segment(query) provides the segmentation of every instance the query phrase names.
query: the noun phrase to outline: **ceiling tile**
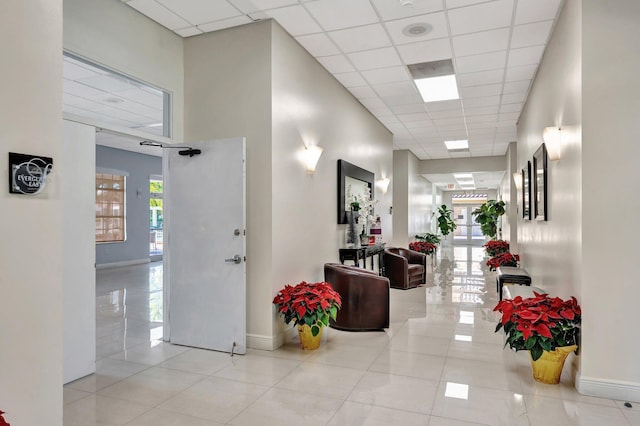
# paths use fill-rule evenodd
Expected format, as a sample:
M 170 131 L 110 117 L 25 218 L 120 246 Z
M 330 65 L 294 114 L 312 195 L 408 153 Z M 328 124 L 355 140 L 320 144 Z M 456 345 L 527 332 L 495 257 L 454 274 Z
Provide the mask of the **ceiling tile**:
M 449 36 L 445 16 L 443 12 L 431 13 L 433 14 L 415 16 L 410 18 L 403 19 L 392 21 L 388 21 L 384 23 L 394 43 L 401 44 L 413 43 L 433 39 L 443 38 Z M 419 36 L 404 35 L 403 30 L 413 24 L 427 24 L 432 28 L 431 31 Z
M 426 62 L 452 58 L 451 46 L 448 38 L 444 38 L 440 39 L 396 46 L 405 64 L 412 64 Z
M 376 116 L 376 117 L 395 116 L 389 108 L 385 106 L 386 107 L 374 108 L 369 108 L 370 112 Z
M 468 132 L 470 137 L 477 138 L 493 138 L 495 134 L 495 127 L 490 128 L 472 129 L 471 130 L 470 128 Z
M 409 122 L 405 123 L 405 127 L 413 132 L 415 128 L 416 129 L 434 129 L 435 127 L 433 123 L 429 120 L 430 121 Z
M 347 55 L 355 67 L 360 70 L 365 70 L 396 66 L 402 64 L 394 49 L 391 47 L 387 48 L 377 49 L 351 53 Z
M 375 97 L 377 98 L 371 98 L 361 99 L 360 101 L 365 107 L 370 108 L 385 108 L 386 106 L 383 101 L 379 98 Z
M 523 81 L 517 81 L 505 83 L 503 89 L 503 94 L 508 94 L 512 93 L 525 92 L 529 90 L 530 80 L 525 80 Z
M 505 82 L 520 81 L 527 80 L 531 80 L 537 68 L 537 65 L 524 65 L 526 66 L 513 67 L 509 67 L 506 69 Z
M 418 121 L 422 121 L 429 120 L 429 115 L 425 112 L 421 113 L 405 114 L 397 114 L 397 117 L 404 123 Z
M 460 87 L 466 87 L 489 84 L 502 83 L 504 76 L 504 69 L 496 69 L 492 70 L 471 73 L 457 74 L 457 80 Z
M 293 36 L 298 36 L 306 34 L 317 33 L 323 31 L 320 27 L 311 17 L 308 13 L 302 6 L 298 5 L 269 10 L 265 11 L 266 14 L 274 19 Z
M 368 0 L 351 0 L 347 1 L 341 0 L 324 0 L 305 3 L 307 9 L 326 31 L 331 31 L 346 28 L 370 24 L 378 22 L 378 18 L 373 8 Z
M 465 109 L 468 108 L 479 107 L 499 105 L 500 101 L 500 96 L 490 96 L 486 97 L 482 97 L 466 99 L 464 101 Z
M 291 5 L 298 4 L 298 0 L 227 0 L 233 4 L 244 13 L 249 13 L 268 9 L 272 9 Z
M 486 2 L 488 0 L 446 0 L 446 5 L 448 9 L 450 9 L 467 6 L 475 4 L 482 3 Z
M 496 122 L 470 122 L 472 123 L 467 123 L 467 126 L 469 130 L 470 131 L 478 129 L 489 129 L 494 132 L 496 126 Z
M 502 103 L 505 104 L 518 103 L 522 103 L 526 100 L 527 94 L 526 92 L 522 92 L 520 93 L 515 93 L 504 95 L 502 97 Z
M 217 21 L 205 24 L 199 25 L 198 28 L 205 32 L 215 31 L 240 25 L 246 24 L 252 22 L 247 16 L 240 16 L 232 18 Z
M 397 1 L 381 0 L 373 0 L 374 7 L 376 8 L 384 21 L 399 19 L 443 10 L 442 0 L 418 0 L 412 5 L 404 7 L 400 6 Z
M 506 61 L 506 51 L 497 52 L 461 57 L 456 57 L 455 61 L 456 65 L 456 73 L 466 73 L 490 70 L 504 68 Z
M 545 49 L 545 45 L 541 45 L 537 46 L 533 46 L 524 48 L 512 49 L 509 51 L 508 64 L 509 67 L 538 64 L 541 59 Z
M 391 46 L 391 42 L 381 24 L 377 24 L 376 24 L 330 32 L 329 35 L 340 49 L 346 53 L 379 48 L 384 47 Z
M 63 74 L 65 78 L 72 80 L 78 80 L 78 79 L 94 77 L 100 75 L 96 70 L 89 69 L 74 61 L 66 60 L 69 58 L 65 57 L 63 63 Z
M 515 20 L 516 25 L 547 20 L 553 20 L 556 16 L 559 7 L 561 3 L 561 0 L 519 0 L 517 6 Z
M 385 103 L 389 106 L 408 105 L 418 103 L 423 100 L 419 94 L 416 89 L 414 94 L 405 94 L 391 95 L 383 96 Z
M 373 85 L 374 90 L 382 97 L 395 96 L 410 96 L 418 94 L 417 90 L 413 82 L 397 82 L 395 83 L 390 83 L 375 85 Z M 419 102 L 411 102 L 415 104 Z
M 377 95 L 370 86 L 358 86 L 356 87 L 349 87 L 349 91 L 357 98 L 360 99 L 373 98 L 377 97 Z
M 156 0 L 156 1 L 192 24 L 196 25 L 233 17 L 241 15 L 241 12 L 226 1 L 217 1 L 195 0 L 190 1 L 180 0 Z
M 133 0 L 127 3 L 127 4 L 160 24 L 172 30 L 179 28 L 183 28 L 191 26 L 192 24 L 160 4 L 153 0 Z
M 202 34 L 204 32 L 197 27 L 193 26 L 191 27 L 179 29 L 174 30 L 174 32 L 184 38 L 196 35 Z
M 544 21 L 536 23 L 522 25 L 518 25 L 513 28 L 511 43 L 510 48 L 515 48 L 546 44 L 554 21 Z
M 296 37 L 296 39 L 309 53 L 315 57 L 334 55 L 339 54 L 339 50 L 328 36 L 322 32 L 317 34 L 313 34 Z
M 522 103 L 513 103 L 509 104 L 501 105 L 500 110 L 501 114 L 503 112 L 516 112 L 520 113 L 522 110 L 524 104 Z
M 490 85 L 481 85 L 477 86 L 465 87 L 461 88 L 460 92 L 463 99 L 473 98 L 474 97 L 491 96 L 500 95 L 502 92 L 502 84 L 492 84 Z
M 380 68 L 371 70 L 363 71 L 362 74 L 367 81 L 372 84 L 379 84 L 395 82 L 408 81 L 410 80 L 408 70 L 402 66 L 398 66 L 396 67 Z M 354 62 L 359 69 L 358 64 L 355 60 Z
M 509 41 L 510 32 L 510 28 L 502 28 L 500 29 L 457 36 L 453 37 L 453 45 L 456 56 L 464 56 L 473 55 L 495 51 L 507 50 Z
M 446 118 L 434 119 L 433 121 L 436 126 L 440 128 L 441 127 L 451 125 L 462 126 L 464 127 L 465 122 L 463 118 L 461 117 L 456 117 L 454 118 Z
M 482 115 L 470 116 L 466 118 L 466 122 L 468 123 L 487 122 L 492 122 L 494 123 L 498 121 L 498 115 L 496 114 L 488 114 L 486 115 Z
M 520 116 L 520 112 L 501 112 L 499 116 L 501 121 L 513 120 L 514 121 L 518 120 L 519 116 Z
M 421 104 L 413 104 L 407 105 L 395 106 L 391 108 L 394 113 L 399 114 L 420 113 L 425 112 L 427 111 L 424 103 L 419 103 Z
M 457 109 L 438 111 L 430 111 L 429 114 L 430 115 L 432 119 L 451 118 L 460 117 L 464 117 L 462 109 L 460 108 L 461 109 Z
M 348 72 L 346 73 L 334 73 L 334 77 L 339 81 L 346 87 L 348 88 L 356 86 L 363 86 L 367 84 L 367 83 L 358 72 Z
M 333 56 L 329 56 L 317 58 L 317 59 L 329 72 L 334 73 L 338 73 L 351 72 L 355 70 L 351 64 L 344 55 L 334 55 Z
M 457 35 L 501 28 L 511 26 L 513 11 L 513 0 L 498 0 L 496 1 L 450 10 L 448 14 L 452 35 Z
M 467 107 L 465 104 L 465 115 L 468 116 L 482 115 L 491 114 L 497 114 L 499 109 L 498 105 L 487 106 L 477 107 Z

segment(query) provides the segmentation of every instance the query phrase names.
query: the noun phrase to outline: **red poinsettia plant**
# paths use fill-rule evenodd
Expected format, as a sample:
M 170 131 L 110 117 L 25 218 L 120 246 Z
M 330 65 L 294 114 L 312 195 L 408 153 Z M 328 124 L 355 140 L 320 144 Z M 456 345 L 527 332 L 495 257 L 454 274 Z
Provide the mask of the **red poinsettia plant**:
M 10 424 L 5 420 L 3 415 L 6 413 L 0 410 L 0 426 L 10 426 Z
M 281 313 L 284 317 L 285 323 L 288 324 L 293 321 L 295 325 L 308 325 L 311 329 L 313 336 L 317 336 L 321 327 L 328 325 L 330 318 L 336 320 L 337 312 L 341 305 L 341 297 L 328 282 L 308 283 L 304 281 L 294 286 L 287 285 L 277 293 L 273 301 L 277 308 L 277 312 Z
M 497 333 L 502 327 L 507 337 L 505 345 L 509 344 L 514 351 L 529 350 L 534 361 L 540 358 L 544 351 L 552 351 L 558 347 L 578 345 L 581 319 L 581 309 L 575 297 L 565 300 L 534 292 L 535 297 L 524 299 L 520 296 L 500 301 L 494 309 L 502 313 L 502 317 L 495 330 Z
M 432 243 L 421 241 L 417 242 L 413 242 L 409 244 L 409 249 L 412 250 L 429 255 L 435 252 L 437 248 L 437 245 Z
M 509 242 L 502 240 L 491 240 L 485 244 L 484 243 L 485 251 L 489 257 L 493 257 L 497 255 L 502 253 L 509 252 Z
M 496 267 L 504 266 L 508 266 L 517 267 L 519 260 L 519 256 L 506 252 L 507 253 L 502 253 L 495 256 L 488 260 L 486 264 L 492 272 L 498 268 Z

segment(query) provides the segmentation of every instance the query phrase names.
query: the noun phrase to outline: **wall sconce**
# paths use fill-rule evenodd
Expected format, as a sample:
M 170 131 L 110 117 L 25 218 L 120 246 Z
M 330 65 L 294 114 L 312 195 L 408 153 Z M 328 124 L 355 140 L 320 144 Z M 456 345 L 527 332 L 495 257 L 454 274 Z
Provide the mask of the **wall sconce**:
M 318 162 L 323 150 L 322 148 L 316 145 L 308 145 L 302 155 L 302 160 L 305 166 L 307 173 L 312 174 L 314 173 Z
M 519 172 L 514 172 L 513 175 L 514 182 L 517 190 L 520 191 L 522 188 L 522 174 Z
M 378 186 L 382 192 L 384 194 L 388 193 L 387 192 L 390 181 L 390 179 L 385 177 L 377 181 L 376 182 L 376 186 Z
M 550 160 L 555 161 L 560 159 L 560 154 L 562 143 L 562 129 L 559 127 L 546 127 L 543 132 L 542 136 L 547 150 L 548 156 Z

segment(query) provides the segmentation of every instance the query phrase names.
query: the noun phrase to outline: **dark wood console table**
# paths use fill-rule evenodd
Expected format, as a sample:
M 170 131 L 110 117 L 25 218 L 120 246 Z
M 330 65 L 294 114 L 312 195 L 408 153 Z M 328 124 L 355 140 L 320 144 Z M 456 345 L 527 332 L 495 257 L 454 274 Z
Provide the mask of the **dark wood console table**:
M 339 255 L 340 261 L 343 265 L 345 260 L 349 260 L 353 261 L 356 267 L 360 267 L 360 260 L 362 260 L 364 269 L 366 267 L 366 258 L 371 256 L 371 270 L 374 270 L 374 261 L 373 256 L 377 254 L 379 262 L 379 273 L 382 273 L 382 254 L 385 247 L 385 243 L 368 246 L 362 246 L 351 248 L 339 248 Z

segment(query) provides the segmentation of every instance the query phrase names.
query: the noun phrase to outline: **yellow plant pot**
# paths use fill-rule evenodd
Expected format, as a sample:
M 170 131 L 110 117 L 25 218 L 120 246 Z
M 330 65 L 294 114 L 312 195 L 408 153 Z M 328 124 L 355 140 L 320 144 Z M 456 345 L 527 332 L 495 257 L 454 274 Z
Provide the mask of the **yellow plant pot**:
M 300 345 L 303 350 L 314 350 L 319 348 L 322 336 L 323 327 L 321 327 L 317 336 L 313 336 L 310 326 L 305 324 L 303 325 L 298 325 L 297 327 L 300 341 Z
M 564 363 L 568 355 L 577 349 L 576 344 L 571 346 L 559 347 L 552 351 L 544 351 L 541 357 L 537 361 L 531 360 L 534 379 L 539 382 L 547 384 L 559 384 L 560 379 Z

